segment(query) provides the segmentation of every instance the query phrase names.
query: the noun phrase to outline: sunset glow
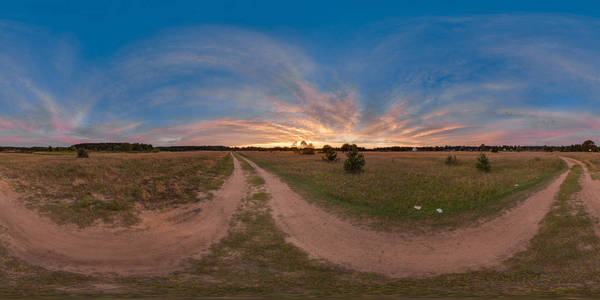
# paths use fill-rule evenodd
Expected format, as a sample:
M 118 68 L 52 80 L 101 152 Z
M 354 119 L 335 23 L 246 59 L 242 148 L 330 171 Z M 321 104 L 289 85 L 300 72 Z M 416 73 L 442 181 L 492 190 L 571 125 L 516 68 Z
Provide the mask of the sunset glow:
M 242 22 L 217 22 L 213 19 L 192 18 L 182 23 L 173 23 L 159 17 L 151 29 L 143 32 L 125 28 L 129 17 L 144 18 L 144 8 L 135 12 L 124 3 L 115 13 L 115 26 L 124 26 L 124 33 L 116 33 L 116 27 L 107 28 L 106 32 L 82 23 L 65 28 L 54 19 L 39 22 L 11 17 L 10 12 L 21 8 L 12 6 L 0 14 L 0 145 L 25 146 L 66 145 L 85 142 L 136 142 L 166 145 L 289 146 L 296 141 L 307 140 L 317 145 L 355 143 L 368 147 L 497 144 L 556 145 L 576 143 L 599 137 L 600 53 L 600 19 L 574 15 L 532 13 L 473 15 L 454 13 L 425 17 L 395 16 L 393 12 L 354 23 L 333 23 L 323 17 L 315 20 L 324 24 L 285 23 L 280 18 L 266 19 L 259 26 L 252 17 Z M 174 9 L 165 11 L 165 15 L 176 14 Z M 111 40 L 111 34 L 117 34 L 118 42 Z M 361 6 L 349 5 L 358 11 Z

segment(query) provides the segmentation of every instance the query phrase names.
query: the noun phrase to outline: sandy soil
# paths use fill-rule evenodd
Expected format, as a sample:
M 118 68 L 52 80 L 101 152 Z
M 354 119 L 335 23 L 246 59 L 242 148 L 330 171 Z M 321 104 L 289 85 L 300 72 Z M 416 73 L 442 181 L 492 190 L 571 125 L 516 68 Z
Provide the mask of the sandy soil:
M 572 163 L 580 165 L 583 169 L 583 175 L 581 179 L 581 190 L 578 195 L 584 204 L 589 214 L 595 219 L 596 223 L 594 230 L 596 234 L 600 236 L 600 225 L 598 221 L 600 220 L 600 182 L 593 180 L 589 171 L 586 165 L 580 161 L 570 158 L 562 158 Z
M 539 223 L 549 210 L 567 173 L 563 173 L 542 190 L 537 192 L 514 208 L 505 212 L 501 216 L 475 227 L 468 227 L 444 233 L 438 233 L 422 236 L 412 236 L 398 232 L 394 233 L 376 232 L 357 227 L 328 213 L 304 200 L 277 177 L 249 161 L 266 183 L 267 192 L 272 196 L 271 204 L 276 223 L 288 236 L 288 241 L 307 252 L 314 258 L 324 259 L 344 267 L 360 271 L 378 273 L 393 277 L 424 277 L 447 273 L 463 272 L 485 268 L 500 267 L 503 261 L 518 252 L 526 249 L 530 240 L 538 231 Z M 570 168 L 574 163 L 570 160 L 566 160 Z
M 0 181 L 0 229 L 2 240 L 11 254 L 33 264 L 52 270 L 61 270 L 85 274 L 98 273 L 116 273 L 122 275 L 160 275 L 169 273 L 183 267 L 185 258 L 198 258 L 208 251 L 210 245 L 218 241 L 227 234 L 230 218 L 236 209 L 246 190 L 245 180 L 239 162 L 234 158 L 234 170 L 232 175 L 215 194 L 214 200 L 187 206 L 164 213 L 152 212 L 145 212 L 140 216 L 143 222 L 132 228 L 112 228 L 99 226 L 83 229 L 79 229 L 73 226 L 60 226 L 24 207 L 18 200 L 18 195 L 12 191 L 6 183 Z

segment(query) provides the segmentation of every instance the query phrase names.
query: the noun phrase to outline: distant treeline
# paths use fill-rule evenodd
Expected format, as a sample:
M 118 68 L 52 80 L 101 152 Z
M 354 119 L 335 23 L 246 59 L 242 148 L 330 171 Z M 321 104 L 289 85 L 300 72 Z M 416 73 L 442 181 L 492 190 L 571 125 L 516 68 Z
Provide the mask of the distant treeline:
M 75 149 L 84 149 L 90 151 L 98 151 L 119 152 L 123 151 L 124 152 L 151 152 L 154 148 L 151 144 L 135 143 L 83 143 L 81 144 L 76 144 L 71 146 L 70 148 Z
M 54 152 L 75 151 L 79 149 L 84 149 L 89 151 L 108 152 L 149 152 L 164 151 L 171 152 L 194 151 L 298 151 L 304 148 L 295 146 L 289 147 L 240 147 L 218 146 L 180 146 L 154 147 L 150 144 L 136 143 L 83 143 L 65 147 L 0 147 L 0 152 L 19 152 L 23 153 L 42 152 Z M 570 152 L 596 152 L 600 151 L 593 141 L 589 140 L 581 144 L 575 144 L 567 146 L 530 146 L 508 145 L 497 145 L 491 146 L 483 144 L 479 146 L 449 146 L 413 147 L 399 146 L 368 148 L 357 146 L 359 151 L 394 152 L 417 151 L 481 151 L 502 152 L 506 151 L 517 152 L 521 151 Z M 349 147 L 357 145 L 344 144 L 342 147 L 332 147 L 336 150 L 346 151 Z
M 442 146 L 420 147 L 401 147 L 397 146 L 387 147 L 380 147 L 364 150 L 367 151 L 390 152 L 415 151 L 489 151 L 493 152 L 506 151 L 517 152 L 521 151 L 546 152 L 551 152 L 555 151 L 560 152 L 580 152 L 584 151 L 589 152 L 597 152 L 598 148 L 594 146 L 592 147 L 586 148 L 579 144 L 573 144 L 575 145 L 563 146 L 523 146 L 513 145 L 491 146 L 486 145 L 476 146 Z
M 223 146 L 168 146 L 166 147 L 156 147 L 161 151 L 175 152 L 192 151 L 230 151 L 235 149 L 233 147 Z
M 17 152 L 22 153 L 45 152 L 61 152 L 76 151 L 79 149 L 84 149 L 89 151 L 106 152 L 149 152 L 154 151 L 155 148 L 150 144 L 134 143 L 83 143 L 69 146 L 70 147 L 54 147 L 50 146 L 46 147 L 0 147 L 0 152 Z

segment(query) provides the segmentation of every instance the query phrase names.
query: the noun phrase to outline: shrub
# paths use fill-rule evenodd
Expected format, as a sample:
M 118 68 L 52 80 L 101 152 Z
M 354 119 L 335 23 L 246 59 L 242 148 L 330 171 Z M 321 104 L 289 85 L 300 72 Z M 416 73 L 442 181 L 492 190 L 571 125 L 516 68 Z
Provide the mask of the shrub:
M 312 145 L 311 143 L 309 146 L 307 146 L 301 150 L 301 153 L 307 155 L 313 155 L 315 154 L 315 150 L 313 146 Z
M 331 147 L 324 151 L 325 155 L 321 158 L 324 160 L 330 162 L 334 162 L 338 160 L 337 155 L 337 151 L 336 151 Z
M 491 165 L 486 155 L 482 153 L 481 153 L 478 159 L 477 160 L 476 167 L 480 170 L 485 172 L 489 172 L 491 169 Z
M 347 172 L 352 173 L 356 173 L 361 172 L 366 162 L 364 157 L 363 154 L 358 153 L 358 151 L 357 147 L 353 147 L 346 153 L 347 157 L 347 158 L 344 163 L 344 168 Z
M 321 152 L 324 153 L 329 153 L 327 152 L 333 149 L 330 145 L 329 145 L 324 145 L 322 148 Z
M 77 150 L 77 157 L 80 158 L 88 158 L 89 156 L 88 152 L 86 150 L 81 148 Z
M 492 146 L 491 152 L 494 153 L 498 153 L 499 151 L 499 147 L 495 146 L 493 148 Z
M 445 161 L 445 164 L 448 165 L 458 165 L 458 161 L 456 155 L 448 155 Z

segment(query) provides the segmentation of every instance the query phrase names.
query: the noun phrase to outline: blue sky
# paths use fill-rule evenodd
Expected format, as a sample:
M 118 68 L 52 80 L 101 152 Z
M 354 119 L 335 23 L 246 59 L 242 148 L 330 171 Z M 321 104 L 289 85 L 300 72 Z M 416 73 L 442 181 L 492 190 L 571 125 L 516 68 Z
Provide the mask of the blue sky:
M 123 141 L 151 143 L 155 145 L 286 145 L 305 139 L 318 145 L 351 142 L 369 146 L 471 144 L 505 144 L 552 145 L 576 143 L 600 136 L 600 18 L 600 8 L 592 2 L 546 1 L 542 4 L 521 1 L 255 1 L 17 1 L 0 3 L 0 145 L 64 145 L 83 142 Z

